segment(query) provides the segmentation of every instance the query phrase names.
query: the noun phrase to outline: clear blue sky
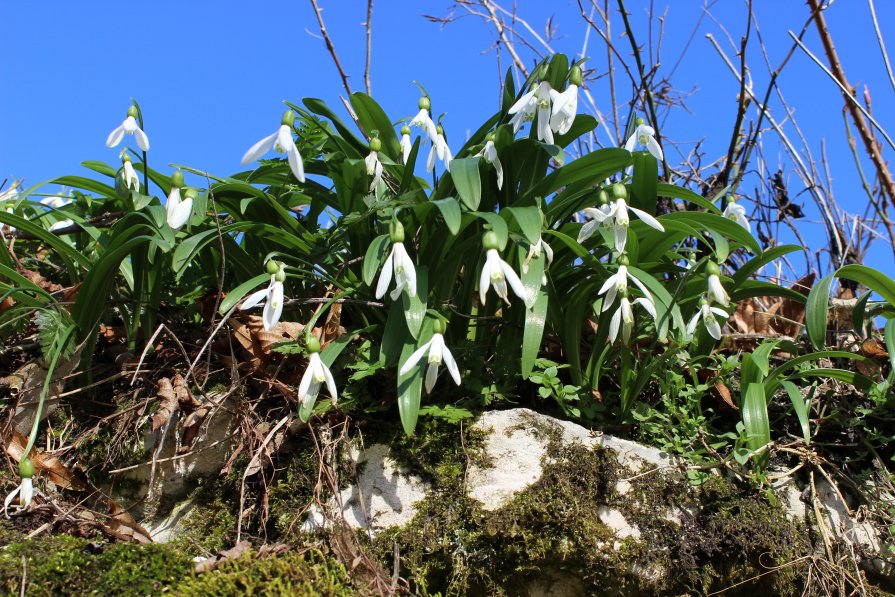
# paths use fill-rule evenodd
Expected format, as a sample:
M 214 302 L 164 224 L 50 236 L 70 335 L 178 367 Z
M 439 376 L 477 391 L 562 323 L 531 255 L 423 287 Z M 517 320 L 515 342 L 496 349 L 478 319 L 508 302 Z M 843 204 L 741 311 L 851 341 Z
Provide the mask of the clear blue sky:
M 163 170 L 175 162 L 226 175 L 242 169 L 238 161 L 249 146 L 277 127 L 285 99 L 296 102 L 307 96 L 322 97 L 340 113 L 343 88 L 322 42 L 309 2 L 221 2 L 2 2 L 0 16 L 5 25 L 0 104 L 0 177 L 24 178 L 28 186 L 63 174 L 89 174 L 78 162 L 95 159 L 117 164 L 118 149 L 106 149 L 105 136 L 123 120 L 131 96 L 141 102 L 151 143 L 150 165 Z M 376 0 L 373 18 L 373 94 L 394 120 L 414 114 L 419 93 L 411 81 L 419 80 L 431 94 L 436 112 L 447 111 L 445 125 L 454 146 L 496 109 L 498 72 L 494 53 L 484 53 L 495 40 L 494 32 L 472 16 L 443 28 L 424 19 L 420 14 L 446 15 L 449 2 Z M 733 57 L 721 25 L 738 41 L 744 29 L 744 2 L 722 0 L 702 22 L 674 75 L 675 88 L 691 93 L 686 101 L 689 112 L 677 108 L 663 125 L 663 135 L 679 142 L 695 142 L 704 137 L 708 157 L 723 153 L 735 112 L 738 87 L 704 36 L 710 32 Z M 852 156 L 843 137 L 842 98 L 832 83 L 799 51 L 781 76 L 780 85 L 815 155 L 819 157 L 821 139 L 826 139 L 835 196 L 841 208 L 862 213 L 866 200 L 859 188 Z M 864 0 L 838 1 L 826 15 L 850 82 L 870 87 L 878 120 L 895 128 L 890 108 L 895 92 L 888 82 Z M 318 0 L 354 90 L 363 90 L 365 1 Z M 518 0 L 518 10 L 543 35 L 544 22 L 552 14 L 560 36 L 553 49 L 573 55 L 580 53 L 585 29 L 575 1 L 538 2 Z M 756 11 L 771 63 L 776 67 L 790 46 L 787 29 L 799 30 L 809 14 L 804 1 L 770 2 L 758 0 Z M 702 12 L 700 0 L 673 1 L 667 14 L 660 72 L 669 74 Z M 895 52 L 895 2 L 875 0 L 881 26 Z M 756 92 L 763 93 L 768 78 L 756 43 L 748 53 Z M 646 11 L 649 1 L 628 1 L 640 43 L 647 42 Z M 881 241 L 866 262 L 893 274 L 892 253 Z M 605 69 L 605 46 L 593 35 L 588 48 L 592 67 Z M 787 161 L 769 134 L 763 150 L 769 162 Z M 592 90 L 601 109 L 609 110 L 604 78 Z M 805 41 L 813 52 L 824 55 L 813 27 Z M 804 222 L 805 237 L 821 242 L 817 226 Z M 803 196 L 809 220 L 818 220 L 809 197 Z M 804 188 L 794 175 L 789 176 L 792 196 Z M 616 19 L 614 36 L 622 30 Z M 775 102 L 777 119 L 784 117 Z

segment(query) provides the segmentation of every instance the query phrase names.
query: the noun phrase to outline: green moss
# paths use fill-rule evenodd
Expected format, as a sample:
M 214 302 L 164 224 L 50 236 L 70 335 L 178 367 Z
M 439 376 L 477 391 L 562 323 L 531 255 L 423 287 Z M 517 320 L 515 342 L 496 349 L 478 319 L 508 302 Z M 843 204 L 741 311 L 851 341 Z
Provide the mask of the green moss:
M 170 545 L 105 544 L 67 536 L 57 536 L 13 543 L 0 552 L 0 590 L 5 594 L 20 594 L 24 577 L 24 592 L 30 596 L 80 595 L 153 595 L 163 592 L 183 596 L 298 595 L 348 596 L 358 594 L 351 586 L 345 567 L 316 549 L 287 552 L 284 556 L 259 558 L 250 552 L 237 560 L 225 562 L 212 571 L 196 574 L 190 553 Z
M 8 594 L 19 594 L 24 577 L 25 593 L 30 596 L 111 594 L 148 595 L 156 593 L 162 587 L 176 583 L 190 575 L 193 565 L 186 554 L 166 546 L 125 544 L 109 545 L 66 536 L 57 536 L 13 543 L 0 552 L 0 587 Z
M 171 592 L 175 595 L 201 597 L 259 595 L 291 597 L 297 595 L 316 595 L 330 597 L 345 597 L 359 595 L 351 586 L 347 572 L 341 564 L 316 549 L 303 552 L 290 552 L 281 557 L 254 559 L 252 554 L 247 554 L 237 560 L 226 562 L 214 570 L 193 577 L 180 584 Z
M 407 527 L 385 531 L 376 536 L 373 547 L 387 565 L 396 542 L 400 546 L 402 574 L 413 580 L 419 593 L 519 595 L 538 583 L 546 592 L 558 582 L 573 593 L 611 595 L 705 592 L 723 589 L 761 574 L 759 581 L 742 584 L 740 590 L 787 594 L 797 593 L 806 568 L 792 565 L 769 575 L 767 567 L 785 564 L 811 551 L 806 530 L 788 519 L 782 511 L 750 490 L 718 477 L 697 490 L 679 478 L 661 474 L 645 475 L 631 482 L 631 490 L 620 495 L 616 483 L 632 474 L 618 464 L 615 452 L 562 443 L 561 427 L 532 421 L 525 424 L 547 439 L 543 477 L 501 509 L 488 513 L 467 496 L 462 482 L 471 459 L 481 460 L 481 432 L 436 423 L 412 437 L 395 436 L 393 454 L 433 484 L 430 497 L 417 506 L 417 515 Z M 600 507 L 617 510 L 640 531 L 640 537 L 620 540 L 599 518 Z M 678 513 L 680 523 L 665 516 L 670 512 Z

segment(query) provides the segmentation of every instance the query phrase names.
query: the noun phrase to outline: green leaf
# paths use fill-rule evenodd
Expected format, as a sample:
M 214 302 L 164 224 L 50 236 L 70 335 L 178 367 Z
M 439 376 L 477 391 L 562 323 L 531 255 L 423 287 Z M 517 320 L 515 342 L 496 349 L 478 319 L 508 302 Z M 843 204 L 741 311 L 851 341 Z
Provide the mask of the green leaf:
M 459 204 L 456 199 L 452 197 L 430 201 L 437 207 L 441 214 L 452 235 L 457 235 L 460 229 L 461 221 L 461 209 Z
M 807 445 L 810 445 L 809 411 L 810 400 L 805 400 L 798 388 L 795 384 L 787 380 L 782 380 L 781 384 L 786 391 L 789 397 L 803 433 L 803 437 Z M 812 387 L 812 394 L 816 388 Z
M 468 208 L 473 211 L 477 209 L 481 201 L 481 184 L 479 168 L 480 157 L 470 157 L 451 160 L 451 165 L 450 175 L 461 199 Z
M 796 245 L 783 245 L 768 249 L 757 255 L 739 267 L 735 273 L 731 276 L 734 282 L 734 287 L 736 287 L 767 264 L 784 255 L 792 252 L 801 250 L 803 247 Z
M 826 342 L 830 290 L 835 274 L 830 274 L 823 278 L 813 286 L 807 298 L 805 320 L 808 336 L 815 349 L 822 350 Z
M 651 215 L 655 215 L 656 211 L 658 176 L 658 164 L 656 158 L 647 152 L 633 152 L 633 178 L 631 187 L 632 195 L 631 205 Z
M 535 184 L 524 194 L 523 199 L 530 201 L 537 197 L 547 197 L 559 189 L 579 181 L 584 181 L 595 184 L 604 180 L 608 175 L 620 171 L 633 163 L 631 153 L 621 148 L 604 148 L 589 153 L 559 168 Z
M 895 306 L 895 280 L 875 269 L 866 266 L 865 265 L 845 265 L 835 272 L 835 277 L 846 278 L 855 281 L 866 286 L 884 298 L 890 305 Z
M 372 287 L 374 280 L 382 262 L 385 258 L 390 246 L 390 236 L 386 233 L 375 238 L 369 245 L 364 258 L 362 273 L 365 284 Z
M 270 275 L 265 273 L 254 277 L 241 284 L 231 291 L 221 302 L 219 309 L 220 314 L 225 314 L 247 295 L 248 292 L 265 282 L 269 282 Z
M 761 253 L 761 248 L 757 240 L 747 231 L 734 221 L 714 213 L 691 211 L 680 211 L 663 215 L 661 221 L 678 221 L 685 222 L 694 227 L 718 232 L 747 248 L 753 253 L 757 255 Z
M 521 272 L 521 279 L 527 291 L 535 297 L 534 305 L 526 311 L 524 324 L 521 359 L 521 373 L 523 378 L 528 378 L 532 371 L 541 346 L 548 305 L 548 294 L 542 284 L 544 270 L 546 263 L 546 256 L 543 252 L 540 256 L 532 259 L 529 263 L 527 271 Z M 519 251 L 520 261 L 525 252 L 521 247 Z
M 884 336 L 886 344 L 891 367 L 895 370 L 895 319 L 889 319 L 884 326 Z
M 747 387 L 742 411 L 743 421 L 747 436 L 747 446 L 753 451 L 758 450 L 770 442 L 770 427 L 763 383 L 750 383 Z M 768 454 L 766 453 L 756 458 L 756 464 L 762 468 L 768 460 Z
M 688 189 L 674 185 L 660 182 L 657 186 L 657 192 L 658 196 L 681 199 L 687 201 L 704 208 L 710 213 L 721 215 L 722 211 L 712 203 L 701 196 Z
M 402 302 L 407 326 L 413 338 L 417 338 L 424 320 L 427 308 L 428 288 L 428 266 L 421 265 L 416 268 L 417 280 L 416 296 L 411 297 L 405 292 L 402 293 Z
M 532 245 L 538 242 L 541 238 L 542 222 L 542 217 L 541 210 L 536 206 L 528 206 L 524 207 L 508 207 L 506 209 L 515 219 L 527 241 Z
M 356 92 L 350 95 L 350 101 L 362 129 L 367 136 L 371 136 L 376 130 L 382 143 L 382 149 L 392 160 L 397 162 L 401 155 L 400 143 L 391 122 L 386 114 L 376 101 L 364 93 Z
M 490 226 L 493 231 L 498 235 L 499 247 L 501 251 L 504 250 L 508 241 L 508 228 L 506 223 L 500 215 L 492 212 L 473 212 L 473 215 L 486 221 Z
M 402 303 L 397 301 L 392 303 L 386 321 L 382 337 L 380 348 L 379 360 L 387 367 L 391 367 L 397 364 L 403 347 L 408 341 L 412 343 L 413 339 L 410 334 L 405 321 L 405 317 Z
M 856 332 L 863 338 L 866 335 L 865 332 L 864 320 L 866 311 L 867 304 L 872 292 L 868 291 L 863 294 L 856 302 L 855 306 L 852 313 L 852 323 Z

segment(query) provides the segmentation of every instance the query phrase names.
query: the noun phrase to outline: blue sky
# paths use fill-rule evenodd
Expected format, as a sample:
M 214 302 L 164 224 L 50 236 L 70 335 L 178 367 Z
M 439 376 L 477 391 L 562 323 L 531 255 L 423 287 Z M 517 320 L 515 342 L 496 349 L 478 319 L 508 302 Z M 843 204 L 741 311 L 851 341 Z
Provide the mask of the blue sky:
M 150 165 L 163 170 L 175 162 L 226 175 L 242 169 L 238 161 L 251 144 L 277 127 L 284 101 L 318 96 L 342 113 L 338 97 L 345 92 L 322 42 L 309 2 L 220 2 L 3 2 L 0 17 L 6 25 L 4 58 L 0 62 L 4 92 L 0 97 L 0 178 L 23 177 L 28 185 L 66 174 L 89 174 L 78 163 L 88 159 L 118 164 L 118 150 L 104 147 L 105 136 L 124 119 L 130 96 L 141 102 L 151 143 Z M 420 14 L 446 15 L 450 2 L 376 0 L 373 17 L 373 94 L 394 120 L 415 114 L 418 92 L 412 81 L 419 80 L 431 94 L 435 113 L 446 112 L 445 127 L 454 146 L 497 108 L 498 70 L 494 52 L 484 53 L 494 43 L 495 32 L 471 16 L 444 27 L 428 22 Z M 744 30 L 744 2 L 721 0 L 706 17 L 698 0 L 672 2 L 666 17 L 660 74 L 670 73 L 700 17 L 702 21 L 673 76 L 674 87 L 687 93 L 687 109 L 674 109 L 662 126 L 662 134 L 689 147 L 702 138 L 709 160 L 725 151 L 736 108 L 737 85 L 705 37 L 710 32 L 733 57 L 723 28 L 738 42 Z M 861 214 L 865 203 L 843 133 L 842 98 L 832 82 L 802 53 L 798 51 L 780 77 L 780 86 L 815 156 L 825 138 L 835 196 L 841 208 Z M 865 1 L 839 2 L 827 12 L 827 20 L 851 84 L 869 86 L 877 118 L 885 125 L 895 121 L 889 111 L 895 92 L 888 82 Z M 318 0 L 354 90 L 363 90 L 365 1 Z M 519 0 L 518 11 L 543 35 L 545 20 L 552 15 L 560 37 L 552 48 L 573 55 L 581 52 L 585 29 L 575 1 L 538 2 Z M 771 64 L 776 67 L 790 47 L 788 30 L 799 30 L 809 14 L 804 2 L 756 2 L 756 12 Z M 763 94 L 768 77 L 756 43 L 748 53 L 756 92 Z M 640 44 L 647 43 L 646 1 L 627 2 Z M 811 201 L 805 193 L 799 197 L 809 215 L 800 225 L 809 241 L 823 242 Z M 895 2 L 875 1 L 882 31 L 895 36 Z M 866 262 L 893 274 L 892 250 L 881 240 Z M 593 67 L 605 70 L 605 46 L 593 35 L 587 50 Z M 771 134 L 762 149 L 768 162 L 788 163 Z M 600 109 L 609 110 L 605 77 L 591 88 Z M 822 57 L 822 47 L 813 27 L 805 40 L 809 48 Z M 791 196 L 805 188 L 793 174 L 788 176 Z M 783 119 L 778 103 L 773 103 L 775 117 Z M 622 25 L 616 18 L 613 35 L 619 35 Z M 865 172 L 871 167 L 861 152 Z

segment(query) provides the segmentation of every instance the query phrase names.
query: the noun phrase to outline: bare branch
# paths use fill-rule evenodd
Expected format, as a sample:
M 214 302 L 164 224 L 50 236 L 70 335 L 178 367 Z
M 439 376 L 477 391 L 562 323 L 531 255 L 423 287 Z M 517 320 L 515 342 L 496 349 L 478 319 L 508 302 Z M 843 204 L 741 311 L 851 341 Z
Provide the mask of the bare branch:
M 326 46 L 333 60 L 341 78 L 344 87 L 350 96 L 352 93 L 348 80 L 348 76 L 345 72 L 337 55 L 335 47 L 329 35 L 324 22 L 321 11 L 316 0 L 310 0 L 311 4 L 316 15 L 321 35 L 323 36 Z

